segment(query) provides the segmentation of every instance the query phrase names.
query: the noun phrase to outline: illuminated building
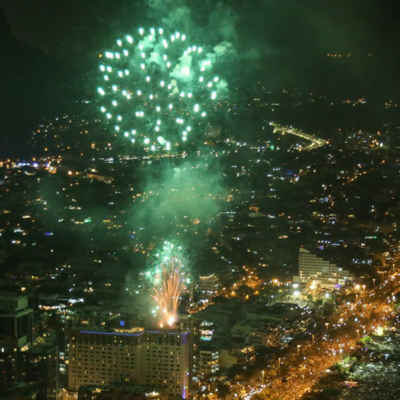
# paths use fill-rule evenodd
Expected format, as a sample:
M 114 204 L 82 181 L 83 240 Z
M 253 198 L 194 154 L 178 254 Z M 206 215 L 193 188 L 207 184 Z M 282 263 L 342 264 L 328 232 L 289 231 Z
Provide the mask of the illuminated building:
M 117 386 L 103 388 L 95 386 L 82 386 L 77 393 L 78 397 L 78 400 L 116 400 L 167 400 L 168 396 L 165 390 L 145 387 L 130 386 L 126 387 L 121 387 Z M 76 400 L 76 397 L 71 399 L 72 400 Z M 67 396 L 65 400 L 69 400 Z
M 242 347 L 226 348 L 222 348 L 220 352 L 220 364 L 221 368 L 229 368 L 234 365 L 250 365 L 254 363 L 255 359 L 255 355 L 256 355 L 254 346 L 249 345 Z
M 352 280 L 351 276 L 349 271 L 340 268 L 326 260 L 313 254 L 304 248 L 300 248 L 299 257 L 299 278 L 294 277 L 294 281 L 298 280 L 312 288 L 321 287 L 331 288 L 337 285 L 344 285 Z
M 199 358 L 200 331 L 200 321 L 196 318 L 191 315 L 181 315 L 178 322 L 180 330 L 190 332 L 188 337 L 189 343 L 189 369 L 190 373 L 189 378 L 189 387 L 191 388 L 193 383 L 193 379 L 195 380 L 197 379 Z
M 214 331 L 214 324 L 213 322 L 203 321 L 202 322 L 200 326 L 200 331 L 201 335 L 200 339 L 203 341 L 209 341 L 212 339 Z
M 205 377 L 215 374 L 219 371 L 219 361 L 220 355 L 219 351 L 216 347 L 211 345 L 209 343 L 200 345 L 199 356 L 199 372 L 200 376 Z
M 200 280 L 198 286 L 198 290 L 203 294 L 207 296 L 215 296 L 218 292 L 220 284 L 219 281 L 218 277 L 213 274 L 212 275 L 206 276 L 200 276 Z
M 71 331 L 69 345 L 69 389 L 77 389 L 84 385 L 100 385 L 121 384 L 142 385 L 155 388 L 165 388 L 171 397 L 182 398 L 189 398 L 190 358 L 190 331 L 172 330 L 145 330 L 141 328 L 127 330 L 116 330 L 112 332 L 107 332 L 94 330 L 86 331 L 81 330 Z

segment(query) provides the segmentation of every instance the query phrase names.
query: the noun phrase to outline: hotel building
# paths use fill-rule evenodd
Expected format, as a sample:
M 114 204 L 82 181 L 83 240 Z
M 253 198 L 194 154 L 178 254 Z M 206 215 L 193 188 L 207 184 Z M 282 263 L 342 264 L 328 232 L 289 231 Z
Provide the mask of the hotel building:
M 171 330 L 146 330 L 141 327 L 128 330 L 116 330 L 112 332 L 107 332 L 94 329 L 90 330 L 79 330 L 71 331 L 69 343 L 69 389 L 77 389 L 84 385 L 96 385 L 100 386 L 121 384 L 144 385 L 148 387 L 165 388 L 171 398 L 186 398 L 190 397 L 189 386 L 191 369 L 190 356 L 190 331 Z
M 351 273 L 347 270 L 342 269 L 318 256 L 303 248 L 300 248 L 299 255 L 299 277 L 294 277 L 294 282 L 298 281 L 308 286 L 312 286 L 324 288 L 332 288 L 338 285 L 343 286 L 352 280 Z

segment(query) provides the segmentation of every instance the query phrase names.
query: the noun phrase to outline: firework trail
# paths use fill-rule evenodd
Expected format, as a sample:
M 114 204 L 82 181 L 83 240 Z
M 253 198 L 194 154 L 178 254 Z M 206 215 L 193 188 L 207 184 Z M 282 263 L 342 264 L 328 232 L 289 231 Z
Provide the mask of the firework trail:
M 170 242 L 165 242 L 161 253 L 156 254 L 156 261 L 152 272 L 147 273 L 152 277 L 154 294 L 151 296 L 156 302 L 161 313 L 161 326 L 166 325 L 172 326 L 177 321 L 177 310 L 180 303 L 182 294 L 186 288 L 187 276 L 185 269 L 187 258 L 181 246 L 176 246 Z

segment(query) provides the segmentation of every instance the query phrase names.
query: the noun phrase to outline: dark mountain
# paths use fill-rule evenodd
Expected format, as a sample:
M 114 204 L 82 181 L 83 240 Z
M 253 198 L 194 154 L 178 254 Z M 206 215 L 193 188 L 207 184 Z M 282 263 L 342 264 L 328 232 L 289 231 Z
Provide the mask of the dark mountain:
M 57 113 L 57 107 L 62 108 L 65 103 L 72 100 L 69 96 L 65 96 L 65 91 L 70 80 L 71 73 L 58 63 L 49 55 L 38 49 L 30 47 L 19 42 L 14 38 L 6 16 L 2 8 L 0 8 L 0 86 L 1 90 L 0 101 L 0 157 L 25 156 L 29 150 L 26 146 L 30 131 L 35 128 L 37 122 L 41 116 Z

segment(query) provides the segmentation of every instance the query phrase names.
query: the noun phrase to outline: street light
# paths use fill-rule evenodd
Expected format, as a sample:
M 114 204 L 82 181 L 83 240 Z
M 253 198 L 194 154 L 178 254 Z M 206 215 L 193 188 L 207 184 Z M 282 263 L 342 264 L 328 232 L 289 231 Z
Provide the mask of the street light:
M 264 378 L 265 372 L 266 371 L 262 370 L 262 384 L 264 384 Z
M 326 329 L 326 331 L 328 331 L 329 325 L 329 323 L 327 322 L 325 323 Z
M 375 288 L 375 284 L 376 278 L 374 278 L 373 277 L 372 282 L 374 285 L 374 290 Z

